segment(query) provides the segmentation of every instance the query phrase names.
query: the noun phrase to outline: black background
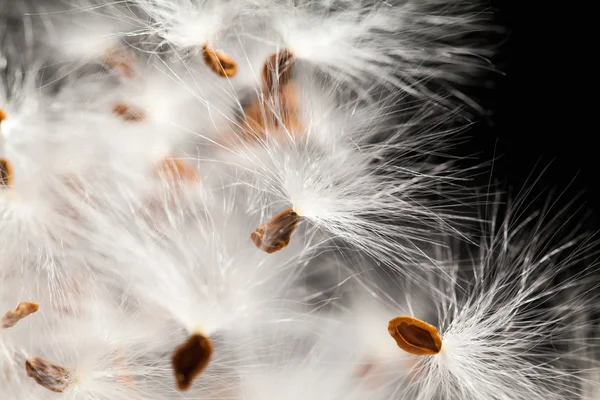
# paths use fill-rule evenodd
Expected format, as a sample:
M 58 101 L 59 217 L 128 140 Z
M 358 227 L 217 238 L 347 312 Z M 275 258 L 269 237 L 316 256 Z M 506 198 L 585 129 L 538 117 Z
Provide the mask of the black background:
M 499 180 L 514 194 L 538 178 L 531 201 L 540 207 L 547 198 L 547 190 L 555 189 L 554 198 L 559 196 L 557 208 L 564 206 L 575 197 L 580 196 L 578 206 L 591 213 L 585 217 L 585 225 L 592 229 L 600 228 L 598 216 L 600 212 L 600 192 L 596 175 L 600 161 L 600 154 L 596 151 L 597 127 L 588 122 L 594 118 L 592 105 L 596 96 L 591 86 L 593 79 L 585 75 L 594 67 L 593 60 L 596 56 L 590 50 L 599 45 L 585 47 L 586 37 L 579 28 L 585 25 L 584 11 L 572 4 L 562 3 L 557 4 L 547 3 L 537 5 L 532 2 L 498 0 L 492 2 L 496 23 L 507 28 L 504 40 L 493 63 L 501 73 L 492 77 L 494 88 L 476 93 L 490 114 L 490 121 L 480 121 L 469 133 L 471 138 L 462 150 L 461 154 L 478 153 L 479 161 L 495 159 L 491 176 L 483 177 Z M 541 195 L 535 200 L 535 194 Z

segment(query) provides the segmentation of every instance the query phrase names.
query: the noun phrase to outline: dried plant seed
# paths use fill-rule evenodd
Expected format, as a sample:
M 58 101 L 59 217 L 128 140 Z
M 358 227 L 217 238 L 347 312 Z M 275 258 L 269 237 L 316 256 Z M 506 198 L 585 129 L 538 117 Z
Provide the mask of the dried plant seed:
M 237 72 L 237 63 L 229 56 L 225 53 L 219 50 L 214 49 L 210 44 L 206 43 L 203 47 L 203 57 L 205 62 L 209 68 L 222 77 L 233 77 Z
M 127 105 L 123 103 L 118 103 L 113 108 L 113 113 L 119 116 L 126 121 L 139 122 L 144 120 L 144 116 L 143 112 L 134 109 Z
M 158 174 L 166 176 L 171 177 L 178 180 L 185 180 L 193 182 L 198 182 L 200 179 L 197 172 L 193 167 L 193 166 L 181 160 L 171 157 L 165 157 L 159 164 L 157 168 Z
M 110 69 L 116 70 L 120 70 L 124 77 L 132 79 L 134 76 L 134 70 L 131 63 L 132 54 L 120 49 L 118 50 L 109 51 L 105 59 L 104 64 Z
M 0 123 L 6 119 L 7 117 L 6 113 L 0 108 Z
M 18 305 L 16 309 L 8 312 L 3 316 L 0 322 L 0 326 L 5 329 L 10 328 L 17 324 L 21 320 L 29 315 L 39 310 L 39 304 L 27 302 L 23 302 Z
M 271 254 L 284 248 L 289 244 L 292 234 L 301 221 L 301 217 L 294 211 L 290 208 L 285 210 L 277 215 L 269 222 L 259 226 L 256 231 L 251 234 L 251 238 L 256 247 L 264 251 L 269 254 Z
M 6 159 L 0 157 L 0 187 L 8 187 L 12 186 L 13 182 L 13 174 L 11 162 Z
M 26 360 L 25 364 L 27 375 L 35 380 L 38 384 L 47 389 L 54 392 L 60 393 L 67 389 L 70 383 L 70 372 L 65 368 L 50 362 L 42 358 L 38 357 L 32 360 Z
M 388 330 L 389 334 L 393 337 L 399 347 L 403 350 L 411 354 L 419 356 L 438 354 L 442 348 L 442 340 L 436 328 L 427 323 L 412 317 L 406 316 L 399 316 L 389 321 Z
M 185 391 L 189 389 L 194 380 L 208 365 L 212 356 L 213 348 L 212 344 L 209 338 L 200 334 L 194 334 L 183 344 L 176 349 L 172 357 L 172 364 L 176 380 L 177 386 L 180 391 Z
M 291 79 L 293 66 L 295 60 L 293 54 L 287 49 L 270 56 L 265 63 L 263 69 L 263 78 L 267 91 L 272 92 L 278 89 L 277 88 L 287 84 Z

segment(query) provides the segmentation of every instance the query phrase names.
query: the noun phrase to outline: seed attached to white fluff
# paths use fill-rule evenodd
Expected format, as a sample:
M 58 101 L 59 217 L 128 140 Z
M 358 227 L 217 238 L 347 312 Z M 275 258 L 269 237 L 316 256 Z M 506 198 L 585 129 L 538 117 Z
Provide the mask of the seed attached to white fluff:
M 411 354 L 419 356 L 434 355 L 439 353 L 442 348 L 442 339 L 435 327 L 427 323 L 412 317 L 406 316 L 399 316 L 389 321 L 388 328 L 388 332 L 396 342 L 399 348 Z
M 4 187 L 8 187 L 12 186 L 13 182 L 13 175 L 12 164 L 6 159 L 0 157 L 0 188 Z
M 201 334 L 194 334 L 184 343 L 176 349 L 172 357 L 172 365 L 176 380 L 177 386 L 180 391 L 185 391 L 190 388 L 194 380 L 208 365 L 211 359 L 213 348 L 212 343 L 209 338 Z
M 269 57 L 265 63 L 263 69 L 263 80 L 266 86 L 267 91 L 271 92 L 282 86 L 286 85 L 291 80 L 293 67 L 295 62 L 295 59 L 293 55 L 289 50 L 286 49 L 274 54 Z
M 236 62 L 228 55 L 222 51 L 214 49 L 209 43 L 205 43 L 203 47 L 203 57 L 206 65 L 221 77 L 233 77 L 237 72 L 238 67 Z
M 301 221 L 301 217 L 294 211 L 290 208 L 278 214 L 270 221 L 261 225 L 251 234 L 251 238 L 256 247 L 270 254 L 285 248 L 289 244 L 292 234 Z
M 42 358 L 38 357 L 32 360 L 26 360 L 25 364 L 27 375 L 35 380 L 38 384 L 47 389 L 54 392 L 61 393 L 68 388 L 71 382 L 70 377 L 71 375 L 68 369 L 50 362 Z
M 0 321 L 0 326 L 5 329 L 10 328 L 17 324 L 21 320 L 29 315 L 38 311 L 39 305 L 35 303 L 25 302 L 21 302 L 15 310 L 8 311 L 2 318 Z

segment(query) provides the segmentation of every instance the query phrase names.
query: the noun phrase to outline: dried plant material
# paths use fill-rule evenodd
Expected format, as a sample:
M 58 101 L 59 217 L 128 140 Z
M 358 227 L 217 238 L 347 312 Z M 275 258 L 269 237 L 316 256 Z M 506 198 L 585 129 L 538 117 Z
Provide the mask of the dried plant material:
M 139 122 L 144 120 L 144 113 L 129 106 L 123 103 L 118 103 L 113 108 L 113 113 L 119 116 L 126 121 Z
M 285 140 L 289 136 L 296 136 L 301 131 L 302 127 L 299 115 L 299 102 L 298 89 L 296 85 L 291 82 L 282 86 L 276 96 L 269 95 L 265 96 L 257 96 L 255 100 L 249 104 L 244 109 L 244 120 L 245 124 L 243 132 L 246 140 L 255 140 L 257 139 L 266 140 L 268 131 L 271 135 L 279 133 L 279 139 Z M 278 118 L 273 109 L 280 111 L 280 117 Z M 285 128 L 285 132 L 277 132 L 280 127 Z M 278 103 L 273 103 L 274 99 Z
M 225 53 L 219 50 L 214 49 L 210 44 L 206 43 L 203 47 L 203 57 L 205 62 L 209 68 L 222 77 L 233 77 L 237 72 L 237 63 L 229 56 Z
M 388 327 L 388 331 L 401 349 L 411 354 L 419 356 L 438 354 L 442 348 L 442 340 L 436 328 L 429 324 L 420 320 L 407 316 L 400 316 L 390 320 Z
M 301 131 L 302 127 L 300 115 L 300 106 L 299 91 L 297 85 L 292 82 L 290 82 L 281 87 L 279 94 L 279 99 L 281 106 L 283 123 L 288 133 L 294 136 Z
M 21 320 L 29 315 L 39 310 L 39 304 L 27 302 L 23 302 L 18 305 L 16 309 L 8 312 L 3 316 L 0 322 L 2 329 L 10 328 L 17 324 Z
M 287 49 L 270 56 L 265 63 L 263 69 L 263 78 L 267 91 L 271 92 L 282 86 L 286 85 L 291 79 L 292 73 L 292 69 L 295 60 L 293 54 Z
M 208 365 L 212 356 L 213 348 L 212 344 L 209 338 L 201 334 L 194 334 L 183 344 L 176 349 L 172 358 L 172 363 L 178 389 L 181 391 L 185 391 L 189 389 L 193 381 Z
M 197 171 L 192 165 L 181 160 L 173 157 L 166 157 L 161 161 L 157 167 L 157 171 L 159 175 L 163 176 L 167 176 L 173 178 L 177 180 L 183 180 L 193 182 L 199 182 L 200 178 Z
M 108 52 L 104 61 L 104 63 L 108 68 L 121 71 L 122 75 L 128 78 L 133 78 L 135 74 L 134 73 L 134 69 L 132 65 L 132 61 L 133 55 L 129 52 L 122 49 L 117 49 Z
M 60 393 L 67 389 L 70 383 L 70 372 L 65 368 L 50 362 L 42 358 L 38 357 L 32 360 L 26 360 L 25 364 L 27 375 L 35 380 L 38 384 L 51 391 Z
M 4 158 L 0 158 L 0 188 L 5 187 L 10 187 L 14 183 L 13 178 L 13 173 L 12 164 L 8 160 Z
M 0 123 L 6 119 L 7 117 L 6 113 L 0 108 Z
M 126 374 L 122 375 L 119 375 L 118 379 L 125 387 L 132 388 L 136 387 L 134 380 L 131 375 Z M 121 368 L 126 371 L 129 366 L 124 356 L 121 351 L 119 351 L 115 361 L 119 368 Z
M 273 130 L 277 127 L 278 123 L 273 113 L 266 103 L 265 99 L 261 97 L 257 97 L 256 100 L 249 104 L 244 110 L 244 119 L 245 125 L 243 131 L 247 140 L 256 140 L 254 139 L 266 140 L 267 136 L 267 131 Z
M 284 248 L 288 245 L 292 234 L 301 221 L 301 217 L 294 211 L 290 208 L 285 210 L 277 215 L 269 222 L 259 226 L 256 231 L 251 234 L 251 238 L 256 247 L 264 251 L 269 254 L 271 254 Z

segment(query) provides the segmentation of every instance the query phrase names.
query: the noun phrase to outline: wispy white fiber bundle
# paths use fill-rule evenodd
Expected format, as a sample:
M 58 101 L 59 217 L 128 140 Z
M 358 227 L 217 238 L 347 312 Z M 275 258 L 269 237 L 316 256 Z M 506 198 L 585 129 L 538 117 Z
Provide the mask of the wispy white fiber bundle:
M 235 399 L 239 400 L 436 399 L 498 400 L 513 399 L 596 399 L 600 364 L 597 321 L 598 279 L 595 240 L 577 231 L 563 235 L 559 219 L 531 213 L 520 226 L 510 215 L 498 223 L 464 211 L 481 198 L 468 191 L 469 174 L 446 160 L 465 125 L 459 117 L 470 102 L 462 93 L 463 85 L 477 82 L 490 51 L 476 35 L 491 31 L 484 8 L 472 2 L 429 1 L 141 0 L 114 2 L 99 0 L 0 2 L 0 398 L 8 400 L 96 400 Z M 481 221 L 484 236 L 464 229 Z

